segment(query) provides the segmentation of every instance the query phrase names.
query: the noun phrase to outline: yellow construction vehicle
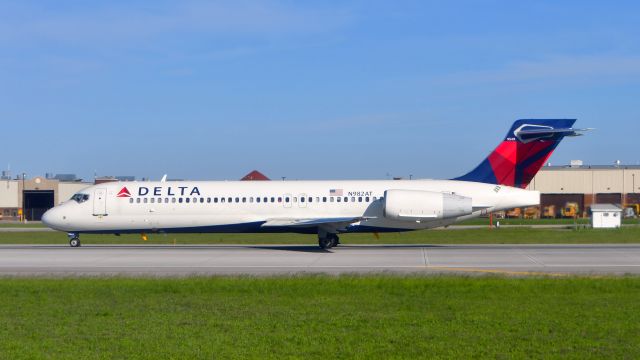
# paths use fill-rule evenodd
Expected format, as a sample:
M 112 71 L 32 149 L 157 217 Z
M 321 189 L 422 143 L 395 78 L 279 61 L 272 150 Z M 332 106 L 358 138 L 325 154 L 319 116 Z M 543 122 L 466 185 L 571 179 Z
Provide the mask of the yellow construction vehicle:
M 529 207 L 524 209 L 524 218 L 527 219 L 535 219 L 539 217 L 539 208 L 537 207 Z
M 630 213 L 629 215 L 631 216 L 626 216 L 627 212 L 625 212 L 625 217 L 636 217 L 640 215 L 640 204 L 627 204 L 626 206 L 625 204 L 625 209 L 632 209 L 626 211 L 631 211 L 633 212 L 632 216 Z
M 505 217 L 508 218 L 520 218 L 522 214 L 522 212 L 521 208 L 516 208 L 506 211 Z
M 544 207 L 543 214 L 542 216 L 545 218 L 556 218 L 557 214 L 555 205 L 549 205 Z
M 578 217 L 579 211 L 579 207 L 578 203 L 574 202 L 567 202 L 563 208 L 561 209 L 561 213 L 562 217 L 569 218 L 574 218 Z

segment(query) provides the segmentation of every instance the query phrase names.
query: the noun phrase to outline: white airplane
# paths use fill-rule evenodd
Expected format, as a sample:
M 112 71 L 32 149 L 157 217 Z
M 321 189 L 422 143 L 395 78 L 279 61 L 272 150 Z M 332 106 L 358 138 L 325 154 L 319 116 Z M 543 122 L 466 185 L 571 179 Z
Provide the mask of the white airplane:
M 572 129 L 575 119 L 544 120 L 528 119 L 515 122 L 502 143 L 479 165 L 467 174 L 451 180 L 306 181 L 194 181 L 118 182 L 95 185 L 82 190 L 67 201 L 47 211 L 42 218 L 43 223 L 53 229 L 68 232 L 70 246 L 80 247 L 80 233 L 120 234 L 125 233 L 140 233 L 145 241 L 148 233 L 235 233 L 288 232 L 317 234 L 319 247 L 326 249 L 339 244 L 338 234 L 356 232 L 393 232 L 435 228 L 496 211 L 539 205 L 540 192 L 523 190 L 547 160 L 555 148 L 565 136 L 577 136 L 587 129 Z

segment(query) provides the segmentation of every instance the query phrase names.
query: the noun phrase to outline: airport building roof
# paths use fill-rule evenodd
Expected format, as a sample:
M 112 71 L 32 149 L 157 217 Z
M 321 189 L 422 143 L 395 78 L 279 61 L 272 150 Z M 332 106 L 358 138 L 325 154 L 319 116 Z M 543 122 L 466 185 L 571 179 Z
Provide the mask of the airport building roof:
M 591 207 L 591 211 L 594 212 L 621 212 L 622 210 L 620 207 L 614 204 L 592 204 Z
M 541 171 L 556 170 L 624 170 L 640 170 L 640 165 L 563 165 L 559 166 L 545 166 L 541 168 Z

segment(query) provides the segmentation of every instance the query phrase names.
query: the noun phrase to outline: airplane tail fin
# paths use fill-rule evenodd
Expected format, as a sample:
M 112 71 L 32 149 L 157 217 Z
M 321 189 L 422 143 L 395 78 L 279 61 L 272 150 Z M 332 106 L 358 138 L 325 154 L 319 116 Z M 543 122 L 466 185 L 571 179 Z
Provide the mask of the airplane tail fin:
M 562 139 L 566 136 L 578 136 L 588 129 L 572 129 L 575 119 L 522 119 L 515 121 L 505 138 L 488 157 L 469 173 L 454 179 L 455 180 L 478 182 L 526 188 L 529 183 L 539 170 L 546 162 Z

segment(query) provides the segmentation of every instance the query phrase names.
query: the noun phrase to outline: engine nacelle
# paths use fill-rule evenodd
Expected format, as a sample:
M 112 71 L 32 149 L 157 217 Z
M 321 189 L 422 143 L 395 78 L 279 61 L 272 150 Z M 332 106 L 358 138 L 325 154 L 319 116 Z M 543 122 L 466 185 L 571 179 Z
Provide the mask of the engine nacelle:
M 416 190 L 386 190 L 385 195 L 384 216 L 389 219 L 407 221 L 411 221 L 452 218 L 472 214 L 472 198 L 446 193 Z

